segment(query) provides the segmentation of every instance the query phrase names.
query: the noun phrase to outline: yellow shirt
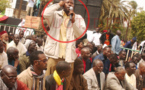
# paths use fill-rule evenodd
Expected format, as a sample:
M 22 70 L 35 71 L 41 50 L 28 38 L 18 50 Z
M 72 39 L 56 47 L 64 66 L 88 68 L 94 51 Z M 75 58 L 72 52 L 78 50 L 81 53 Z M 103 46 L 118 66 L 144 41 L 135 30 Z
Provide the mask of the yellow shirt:
M 66 41 L 67 40 L 66 37 L 66 32 L 69 19 L 69 15 L 68 17 L 64 11 L 63 14 L 63 21 L 61 25 L 60 32 L 60 41 Z M 64 58 L 65 59 L 66 45 L 66 43 L 59 43 L 59 56 L 60 58 Z

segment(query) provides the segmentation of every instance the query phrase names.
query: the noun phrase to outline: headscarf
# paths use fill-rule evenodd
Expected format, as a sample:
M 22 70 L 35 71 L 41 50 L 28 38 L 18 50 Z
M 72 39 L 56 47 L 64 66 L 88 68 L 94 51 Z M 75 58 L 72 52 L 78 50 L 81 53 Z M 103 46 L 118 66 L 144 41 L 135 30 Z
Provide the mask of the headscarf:
M 27 39 L 25 43 L 26 44 L 24 44 L 27 49 L 27 51 L 30 44 L 33 40 Z

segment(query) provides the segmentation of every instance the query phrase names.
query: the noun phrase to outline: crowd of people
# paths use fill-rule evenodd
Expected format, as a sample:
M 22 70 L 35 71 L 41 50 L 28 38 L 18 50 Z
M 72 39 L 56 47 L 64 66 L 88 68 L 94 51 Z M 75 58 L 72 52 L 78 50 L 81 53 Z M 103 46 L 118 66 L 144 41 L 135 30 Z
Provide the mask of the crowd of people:
M 70 64 L 63 60 L 57 61 L 56 66 L 52 68 L 55 71 L 48 71 L 49 59 L 45 56 L 44 52 L 44 48 L 46 41 L 46 35 L 43 36 L 43 38 L 37 37 L 36 35 L 28 36 L 24 38 L 24 31 L 20 31 L 19 35 L 17 34 L 11 34 L 4 31 L 0 32 L 1 39 L 0 42 L 0 59 L 1 75 L 0 82 L 1 86 L 1 90 L 7 90 L 7 88 L 14 90 L 46 90 L 55 90 L 59 88 L 63 87 L 63 90 L 124 90 L 143 90 L 145 87 L 144 81 L 145 83 L 145 54 L 143 51 L 141 54 L 137 53 L 132 56 L 131 60 L 126 60 L 126 51 L 118 48 L 113 47 L 120 47 L 121 43 L 116 45 L 117 40 L 113 40 L 117 37 L 119 41 L 120 39 L 119 37 L 122 33 L 118 30 L 116 35 L 112 37 L 111 41 L 107 40 L 110 44 L 104 47 L 100 37 L 100 45 L 96 45 L 92 42 L 87 42 L 85 46 L 82 39 L 76 41 L 76 47 L 75 52 L 76 50 L 77 57 L 74 62 L 74 66 L 70 66 Z M 71 82 L 67 88 L 68 82 Z M 48 72 L 53 72 L 51 73 L 48 76 Z M 67 79 L 71 74 L 71 78 Z M 106 42 L 106 39 L 102 41 Z M 107 32 L 103 34 L 108 34 Z M 124 46 L 126 46 L 127 42 Z
M 24 37 L 24 32 L 22 29 L 18 34 L 8 33 L 5 31 L 0 32 L 0 70 L 1 68 L 0 77 L 0 90 L 145 90 L 145 53 L 143 48 L 142 53 L 136 53 L 132 55 L 126 55 L 132 53 L 122 49 L 121 46 L 123 47 L 132 49 L 136 41 L 136 36 L 129 41 L 123 44 L 122 45 L 120 37 L 121 35 L 121 31 L 117 30 L 115 35 L 111 33 L 111 30 L 105 30 L 101 34 L 99 28 L 95 28 L 97 29 L 93 31 L 93 35 L 91 40 L 86 40 L 85 36 L 75 42 L 67 43 L 63 43 L 55 41 L 45 34 L 43 37 L 38 37 L 35 35 L 31 35 Z M 72 40 L 76 37 L 78 37 L 84 32 L 85 28 L 85 24 L 84 20 L 80 15 L 76 14 L 72 11 L 70 12 L 68 7 L 70 6 L 74 7 L 74 0 L 65 0 L 46 8 L 44 12 L 44 18 L 49 21 L 48 25 L 50 28 L 49 34 L 54 38 L 61 41 L 68 41 Z M 65 27 L 66 23 L 69 25 L 69 23 L 73 23 L 72 27 Z M 59 25 L 61 19 L 62 23 L 60 27 L 55 28 L 54 25 Z M 70 13 L 72 16 L 71 20 L 66 21 L 65 19 L 69 18 Z M 65 9 L 61 11 L 56 11 L 61 7 Z M 81 23 L 80 20 L 75 18 L 81 18 Z M 130 56 L 132 58 L 126 58 Z

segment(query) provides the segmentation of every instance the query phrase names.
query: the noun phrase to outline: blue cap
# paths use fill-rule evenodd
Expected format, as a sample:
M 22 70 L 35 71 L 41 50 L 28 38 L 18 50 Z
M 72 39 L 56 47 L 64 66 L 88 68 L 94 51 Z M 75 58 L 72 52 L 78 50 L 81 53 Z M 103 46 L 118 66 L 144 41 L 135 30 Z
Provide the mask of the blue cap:
M 133 37 L 132 40 L 136 41 L 137 38 L 135 37 Z

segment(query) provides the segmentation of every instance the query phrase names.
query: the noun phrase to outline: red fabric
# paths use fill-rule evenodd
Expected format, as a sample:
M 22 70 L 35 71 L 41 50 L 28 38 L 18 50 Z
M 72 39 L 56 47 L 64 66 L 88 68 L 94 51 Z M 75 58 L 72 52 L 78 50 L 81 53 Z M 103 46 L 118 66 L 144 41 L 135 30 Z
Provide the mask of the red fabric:
M 77 57 L 81 56 L 81 50 L 80 52 L 78 48 L 75 49 L 77 50 L 75 50 L 77 54 Z
M 109 45 L 110 45 L 110 43 L 109 39 L 110 35 L 108 34 L 106 34 L 106 39 L 104 43 L 104 44 Z
M 18 86 L 17 90 L 31 90 L 26 86 L 27 85 L 22 82 L 18 80 L 17 81 L 17 86 Z
M 83 60 L 84 68 L 84 74 L 86 70 L 86 62 L 87 61 Z
M 107 30 L 103 30 L 104 33 L 108 31 Z
M 61 85 L 55 90 L 63 90 L 63 85 Z
M 109 71 L 111 71 L 112 64 L 110 64 Z
M 57 86 L 59 87 L 55 90 L 63 90 L 63 86 L 64 78 L 63 78 L 60 86 Z
M 92 58 L 90 58 L 91 63 L 92 62 Z
M 3 32 L 0 32 L 0 35 L 2 35 L 8 32 L 4 31 L 1 31 Z
M 1 16 L 3 17 L 0 17 L 0 21 L 3 21 L 7 19 L 9 17 L 5 16 Z

